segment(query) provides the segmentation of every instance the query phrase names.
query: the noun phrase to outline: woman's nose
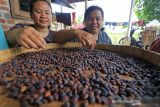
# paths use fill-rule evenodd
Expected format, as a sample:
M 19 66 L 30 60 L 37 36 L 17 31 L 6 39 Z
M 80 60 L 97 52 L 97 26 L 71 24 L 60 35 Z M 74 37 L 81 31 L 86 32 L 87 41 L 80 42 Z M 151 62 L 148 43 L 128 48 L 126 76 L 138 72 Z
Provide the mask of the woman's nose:
M 46 14 L 43 12 L 42 12 L 40 17 L 42 18 L 46 18 Z
M 92 23 L 97 23 L 97 21 L 94 17 L 92 20 Z

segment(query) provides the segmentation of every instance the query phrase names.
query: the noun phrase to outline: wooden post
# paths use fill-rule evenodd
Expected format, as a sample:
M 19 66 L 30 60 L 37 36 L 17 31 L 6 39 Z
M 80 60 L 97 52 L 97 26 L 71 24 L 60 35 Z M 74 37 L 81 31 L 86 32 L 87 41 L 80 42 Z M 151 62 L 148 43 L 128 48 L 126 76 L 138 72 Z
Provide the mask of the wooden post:
M 133 10 L 134 0 L 131 0 L 131 4 L 129 17 L 128 28 L 127 33 L 129 39 L 130 37 L 130 35 L 132 23 L 132 16 Z

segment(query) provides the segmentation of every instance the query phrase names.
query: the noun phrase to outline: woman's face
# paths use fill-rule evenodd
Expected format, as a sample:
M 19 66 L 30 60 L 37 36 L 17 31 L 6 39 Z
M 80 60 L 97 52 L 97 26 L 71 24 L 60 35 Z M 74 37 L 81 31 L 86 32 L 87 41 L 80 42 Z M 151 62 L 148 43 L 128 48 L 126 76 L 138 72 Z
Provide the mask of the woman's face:
M 86 19 L 86 22 L 83 24 L 85 24 L 85 28 L 88 29 L 86 30 L 93 34 L 95 34 L 99 33 L 99 32 L 103 25 L 103 19 L 102 14 L 100 10 L 95 10 L 91 12 Z
M 38 1 L 33 5 L 33 9 L 31 17 L 33 20 L 36 27 L 43 28 L 48 28 L 49 24 L 50 25 L 52 21 L 52 14 L 51 9 L 48 4 L 44 1 Z

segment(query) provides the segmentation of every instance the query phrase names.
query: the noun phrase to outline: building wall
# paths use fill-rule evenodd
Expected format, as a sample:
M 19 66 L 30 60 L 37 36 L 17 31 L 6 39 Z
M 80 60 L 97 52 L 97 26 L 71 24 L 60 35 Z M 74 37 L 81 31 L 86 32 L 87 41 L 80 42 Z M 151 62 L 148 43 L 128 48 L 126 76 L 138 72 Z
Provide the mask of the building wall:
M 0 0 L 0 23 L 2 26 L 4 30 L 5 31 L 9 29 L 9 28 L 13 26 L 17 23 L 30 23 L 30 21 L 26 20 L 17 19 L 13 18 L 12 14 L 11 13 L 10 4 L 10 0 Z

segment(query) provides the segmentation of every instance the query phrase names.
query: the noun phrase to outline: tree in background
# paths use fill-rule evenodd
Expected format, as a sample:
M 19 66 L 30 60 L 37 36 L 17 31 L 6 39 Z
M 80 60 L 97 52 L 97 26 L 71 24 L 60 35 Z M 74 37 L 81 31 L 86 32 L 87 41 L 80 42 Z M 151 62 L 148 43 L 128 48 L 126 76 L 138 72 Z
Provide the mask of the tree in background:
M 134 9 L 137 16 L 140 20 L 145 20 L 146 23 L 148 23 L 148 22 L 153 20 L 155 19 L 160 20 L 160 0 L 135 0 L 135 2 Z

